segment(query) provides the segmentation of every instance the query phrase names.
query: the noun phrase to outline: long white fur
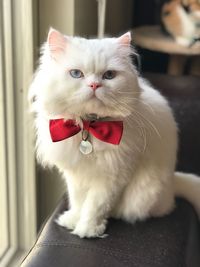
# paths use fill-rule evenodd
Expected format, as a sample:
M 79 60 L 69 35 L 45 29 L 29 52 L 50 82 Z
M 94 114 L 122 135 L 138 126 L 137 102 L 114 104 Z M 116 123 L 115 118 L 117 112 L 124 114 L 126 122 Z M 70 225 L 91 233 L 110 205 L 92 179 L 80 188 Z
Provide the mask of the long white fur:
M 32 105 L 36 115 L 35 123 L 37 132 L 37 157 L 44 166 L 56 166 L 63 175 L 66 181 L 70 205 L 69 211 L 65 211 L 57 220 L 58 224 L 71 229 L 73 233 L 81 237 L 93 237 L 100 236 L 104 233 L 108 217 L 121 218 L 129 222 L 137 220 L 142 220 L 150 216 L 162 216 L 173 210 L 175 194 L 185 197 L 194 204 L 200 215 L 200 180 L 194 176 L 182 174 L 174 174 L 177 148 L 177 127 L 170 108 L 166 100 L 158 91 L 154 90 L 150 84 L 140 77 L 132 64 L 130 56 L 133 52 L 130 45 L 130 34 L 126 34 L 119 38 L 108 38 L 100 40 L 88 40 L 81 38 L 65 37 L 51 28 L 48 41 L 43 48 L 39 67 L 30 88 L 30 99 L 35 99 Z M 68 139 L 55 143 L 51 141 L 49 130 L 49 119 L 60 118 L 72 118 L 80 122 L 80 117 L 94 112 L 101 117 L 109 116 L 114 120 L 123 120 L 124 130 L 122 140 L 119 146 L 105 143 L 91 136 L 91 141 L 93 145 L 93 153 L 86 155 L 80 154 L 79 145 L 81 141 L 81 133 Z M 117 74 L 113 80 L 102 80 L 102 74 L 109 69 L 115 70 Z M 84 74 L 84 78 L 76 79 L 72 78 L 69 73 L 69 69 L 81 69 Z M 92 89 L 87 85 L 91 82 L 101 82 L 103 86 L 97 89 L 95 97 Z

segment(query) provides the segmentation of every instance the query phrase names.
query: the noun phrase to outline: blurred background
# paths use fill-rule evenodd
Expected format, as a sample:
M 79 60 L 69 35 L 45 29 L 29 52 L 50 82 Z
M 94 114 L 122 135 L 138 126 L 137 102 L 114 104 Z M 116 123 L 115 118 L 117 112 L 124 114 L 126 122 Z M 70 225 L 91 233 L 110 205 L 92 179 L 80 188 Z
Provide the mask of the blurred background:
M 200 75 L 200 50 L 199 41 L 195 42 L 196 35 L 194 37 L 189 36 L 190 42 L 186 45 L 177 44 L 176 39 L 167 24 L 163 26 L 162 15 L 163 4 L 168 1 L 152 0 L 98 0 L 14 0 L 1 0 L 0 5 L 0 117 L 0 223 L 0 266 L 17 266 L 16 262 L 27 252 L 35 240 L 37 233 L 46 219 L 53 210 L 66 189 L 65 185 L 56 170 L 44 170 L 35 162 L 34 145 L 34 131 L 27 101 L 27 94 L 32 75 L 37 66 L 40 45 L 46 40 L 49 27 L 53 27 L 67 35 L 76 35 L 87 37 L 117 36 L 131 29 L 133 38 L 133 44 L 140 55 L 139 59 L 134 61 L 141 73 L 151 72 L 174 75 Z M 192 8 L 188 8 L 190 1 L 175 1 L 177 6 L 172 6 L 171 12 L 180 7 L 186 12 L 192 22 L 191 13 Z M 173 28 L 182 23 L 179 18 L 173 17 Z M 197 12 L 200 18 L 200 13 L 199 1 L 197 0 Z M 164 15 L 169 15 L 169 10 Z

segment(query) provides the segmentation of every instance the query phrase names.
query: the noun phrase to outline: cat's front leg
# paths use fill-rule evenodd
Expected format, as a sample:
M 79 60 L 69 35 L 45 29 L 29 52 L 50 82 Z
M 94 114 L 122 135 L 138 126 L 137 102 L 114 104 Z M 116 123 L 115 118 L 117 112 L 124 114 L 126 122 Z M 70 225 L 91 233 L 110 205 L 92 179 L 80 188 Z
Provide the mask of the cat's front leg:
M 80 186 L 78 182 L 75 182 L 75 179 L 72 177 L 67 177 L 66 179 L 68 191 L 68 198 L 69 210 L 65 211 L 60 215 L 59 216 L 56 221 L 58 225 L 68 228 L 70 230 L 74 230 L 80 218 L 81 209 L 82 207 L 82 203 L 84 202 L 85 196 L 85 190 Z
M 86 197 L 81 210 L 81 214 L 80 219 L 77 224 L 73 232 L 72 233 L 82 238 L 87 237 L 87 238 L 96 237 L 103 237 L 106 227 L 108 217 L 115 203 L 120 190 L 120 187 L 117 188 L 114 184 L 110 183 L 109 178 L 105 179 L 105 177 L 100 185 L 99 181 L 102 179 L 98 176 L 98 183 L 94 183 L 89 190 Z

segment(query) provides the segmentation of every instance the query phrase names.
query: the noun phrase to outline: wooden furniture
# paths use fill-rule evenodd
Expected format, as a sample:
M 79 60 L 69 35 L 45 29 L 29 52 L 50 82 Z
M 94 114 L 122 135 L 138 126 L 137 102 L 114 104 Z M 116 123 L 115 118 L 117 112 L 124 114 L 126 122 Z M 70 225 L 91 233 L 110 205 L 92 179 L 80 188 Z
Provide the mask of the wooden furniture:
M 142 26 L 132 30 L 133 39 L 135 44 L 143 48 L 153 51 L 159 52 L 166 53 L 170 55 L 168 69 L 168 74 L 176 75 L 180 75 L 184 73 L 185 66 L 188 59 L 191 58 L 192 62 L 190 70 L 190 74 L 200 75 L 200 42 L 195 43 L 192 47 L 185 47 L 178 44 L 174 41 L 172 37 L 166 35 L 161 31 L 160 26 Z

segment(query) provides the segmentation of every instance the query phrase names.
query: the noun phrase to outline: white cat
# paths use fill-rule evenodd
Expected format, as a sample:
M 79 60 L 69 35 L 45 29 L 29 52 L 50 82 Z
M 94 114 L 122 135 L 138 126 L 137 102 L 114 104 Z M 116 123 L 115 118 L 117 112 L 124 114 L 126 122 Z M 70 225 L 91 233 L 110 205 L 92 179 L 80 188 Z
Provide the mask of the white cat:
M 134 52 L 130 45 L 131 39 L 130 33 L 125 34 L 118 38 L 93 39 L 89 40 L 82 38 L 65 36 L 54 29 L 50 29 L 47 42 L 43 47 L 40 65 L 30 88 L 30 99 L 34 98 L 33 107 L 36 113 L 37 145 L 37 155 L 40 162 L 45 166 L 56 166 L 63 174 L 66 180 L 69 197 L 70 209 L 62 214 L 57 220 L 58 224 L 72 230 L 72 233 L 82 237 L 98 237 L 104 234 L 108 217 L 120 218 L 132 223 L 138 220 L 143 220 L 151 216 L 162 216 L 169 213 L 174 207 L 174 199 L 176 195 L 186 197 L 195 207 L 200 215 L 200 179 L 193 175 L 178 173 L 174 173 L 177 148 L 177 127 L 170 108 L 166 100 L 143 79 L 138 76 L 130 57 Z M 73 126 L 83 128 L 83 119 L 87 119 L 94 116 L 99 121 L 118 121 L 123 122 L 123 132 L 121 141 L 118 145 L 101 141 L 90 133 L 88 139 L 93 151 L 87 155 L 80 152 L 80 144 L 82 140 L 82 131 L 57 143 L 52 141 L 49 129 L 49 120 L 64 119 L 63 123 L 71 119 L 77 124 Z

